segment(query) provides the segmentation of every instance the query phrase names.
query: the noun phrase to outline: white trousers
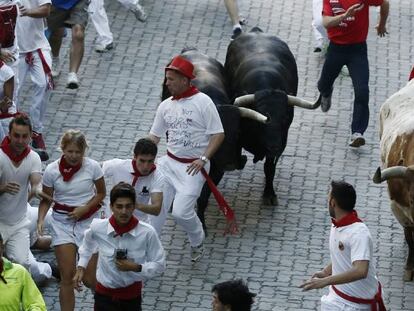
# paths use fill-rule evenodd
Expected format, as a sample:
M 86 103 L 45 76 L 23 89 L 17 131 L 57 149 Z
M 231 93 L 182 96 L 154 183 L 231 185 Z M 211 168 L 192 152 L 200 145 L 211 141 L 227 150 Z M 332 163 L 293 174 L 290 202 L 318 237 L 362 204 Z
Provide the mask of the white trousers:
M 371 310 L 371 306 L 370 305 L 362 304 L 358 304 L 350 302 L 345 301 L 340 297 L 335 294 L 331 289 L 329 289 L 330 291 L 328 295 L 325 295 L 321 297 L 321 311 L 367 311 Z
M 32 82 L 32 88 L 34 93 L 31 100 L 30 112 L 30 116 L 32 123 L 33 130 L 39 133 L 43 133 L 43 126 L 46 109 L 51 93 L 48 87 L 48 78 L 44 71 L 40 57 L 37 51 L 32 52 L 33 58 L 33 65 L 27 64 L 25 60 L 27 53 L 20 53 L 19 58 L 19 81 L 18 94 L 20 94 L 21 87 L 22 87 L 28 74 L 29 74 Z M 50 68 L 52 64 L 51 51 L 42 49 L 42 52 L 47 63 Z M 19 96 L 16 102 L 18 110 L 20 105 Z
M 11 261 L 22 265 L 29 270 L 30 266 L 29 257 L 30 240 L 29 235 L 29 220 L 25 217 L 17 223 L 13 225 L 9 225 L 0 223 L 0 231 L 2 235 L 3 239 L 3 243 L 6 257 Z
M 165 176 L 165 187 L 163 193 L 163 198 L 165 201 L 165 208 L 171 207 L 171 202 L 173 202 L 172 211 L 172 215 L 175 220 L 184 230 L 187 234 L 189 239 L 190 245 L 194 247 L 200 245 L 203 241 L 205 237 L 201 222 L 198 217 L 195 211 L 196 200 L 199 196 L 205 180 L 201 173 L 194 176 L 188 175 L 186 171 L 188 164 L 184 164 L 176 161 L 167 156 L 163 156 L 158 162 L 162 171 Z M 209 165 L 205 170 L 209 171 Z
M 52 278 L 52 270 L 49 264 L 44 262 L 38 262 L 30 250 L 29 252 L 30 272 L 32 277 L 36 283 Z
M 107 45 L 113 42 L 113 35 L 110 29 L 109 24 L 108 17 L 104 5 L 104 0 L 91 0 L 88 10 L 88 12 L 94 26 L 98 36 L 97 39 L 97 43 L 103 45 Z
M 313 32 L 315 40 L 315 47 L 319 47 L 322 48 L 328 41 L 327 32 L 325 28 L 322 23 L 322 16 L 323 0 L 313 0 L 313 18 L 312 22 Z

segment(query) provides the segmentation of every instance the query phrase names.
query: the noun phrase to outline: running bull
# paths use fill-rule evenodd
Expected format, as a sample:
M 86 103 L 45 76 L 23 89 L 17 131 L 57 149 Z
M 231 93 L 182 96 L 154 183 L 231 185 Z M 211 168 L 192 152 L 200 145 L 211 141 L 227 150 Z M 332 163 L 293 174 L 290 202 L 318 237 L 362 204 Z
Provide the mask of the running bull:
M 406 263 L 404 277 L 404 281 L 412 281 L 414 274 L 414 80 L 411 80 L 407 85 L 388 99 L 382 106 L 380 110 L 380 144 L 382 167 L 385 169 L 378 168 L 373 179 L 376 184 L 387 180 L 392 212 L 403 227 L 406 241 L 408 245 L 408 257 Z
M 263 204 L 268 205 L 278 205 L 277 197 L 273 187 L 276 165 L 287 144 L 288 131 L 294 116 L 294 106 L 310 109 L 316 109 L 320 104 L 320 98 L 314 104 L 297 97 L 298 77 L 296 61 L 287 44 L 275 36 L 264 34 L 260 28 L 255 27 L 249 33 L 244 33 L 231 42 L 228 48 L 225 65 L 226 72 L 230 87 L 230 92 L 235 100 L 234 105 L 248 107 L 270 118 L 266 124 L 248 120 L 242 120 L 240 129 L 241 144 L 244 149 L 253 154 L 255 163 L 264 159 L 265 186 L 263 194 Z

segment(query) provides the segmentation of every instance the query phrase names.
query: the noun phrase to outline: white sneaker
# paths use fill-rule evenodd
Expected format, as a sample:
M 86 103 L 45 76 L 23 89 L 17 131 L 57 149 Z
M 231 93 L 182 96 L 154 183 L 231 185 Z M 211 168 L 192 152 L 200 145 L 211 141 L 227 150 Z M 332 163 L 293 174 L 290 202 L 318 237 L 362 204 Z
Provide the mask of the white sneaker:
M 356 133 L 358 132 L 351 134 L 351 139 L 349 145 L 349 146 L 357 148 L 361 146 L 365 145 L 365 139 L 361 133 Z
M 135 16 L 137 20 L 139 20 L 141 22 L 145 22 L 147 19 L 147 15 L 143 7 L 139 4 L 137 4 L 135 8 L 131 9 L 131 12 L 134 13 Z
M 344 76 L 349 76 L 349 74 L 350 76 L 349 71 L 346 65 L 344 65 L 341 70 L 341 74 Z
M 95 51 L 99 53 L 103 53 L 109 51 L 113 49 L 113 42 L 112 42 L 108 44 L 97 44 L 95 47 Z
M 52 66 L 51 71 L 52 77 L 58 77 L 60 75 L 60 71 L 59 69 L 60 65 L 60 61 L 58 57 L 53 57 L 52 60 Z
M 204 253 L 204 246 L 202 242 L 200 245 L 195 247 L 191 247 L 191 259 L 194 263 L 195 262 L 199 261 L 202 257 Z
M 68 75 L 67 83 L 66 87 L 70 89 L 75 89 L 79 88 L 79 81 L 76 73 L 74 72 L 69 72 Z

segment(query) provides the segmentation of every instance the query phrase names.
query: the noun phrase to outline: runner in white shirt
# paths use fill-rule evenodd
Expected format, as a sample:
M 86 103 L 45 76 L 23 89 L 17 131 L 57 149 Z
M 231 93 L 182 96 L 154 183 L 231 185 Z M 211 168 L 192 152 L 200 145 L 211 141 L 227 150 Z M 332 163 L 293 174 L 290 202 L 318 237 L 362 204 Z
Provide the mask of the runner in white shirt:
M 99 220 L 94 220 L 85 234 L 84 240 L 79 252 L 80 259 L 74 281 L 76 289 L 80 289 L 85 269 L 93 253 L 97 250 L 99 255 L 97 274 L 97 285 L 95 289 L 95 310 L 111 310 L 134 311 L 141 310 L 141 296 L 142 282 L 152 278 L 164 272 L 166 267 L 164 250 L 154 229 L 147 224 L 138 220 L 133 214 L 136 203 L 136 196 L 134 188 L 128 183 L 119 183 L 110 192 L 110 203 L 113 214 L 109 219 Z
M 9 135 L 4 138 L 1 144 L 0 154 L 0 230 L 4 239 L 6 256 L 12 261 L 23 265 L 28 268 L 30 267 L 29 260 L 29 221 L 27 218 L 27 203 L 35 193 L 40 192 L 41 173 L 42 169 L 39 156 L 33 151 L 28 146 L 31 136 L 31 125 L 28 117 L 24 115 L 20 115 L 12 120 L 10 124 Z M 29 193 L 29 184 L 31 190 Z
M 352 185 L 342 181 L 332 181 L 328 200 L 329 206 L 329 212 L 332 219 L 330 238 L 330 247 L 331 262 L 321 271 L 315 273 L 311 279 L 305 282 L 300 286 L 305 290 L 318 289 L 329 286 L 329 294 L 321 297 L 321 311 L 337 311 L 341 310 L 350 311 L 375 310 L 385 311 L 382 296 L 381 286 L 376 276 L 375 264 L 373 260 L 373 242 L 368 228 L 358 217 L 357 213 L 354 209 L 356 200 L 356 194 Z
M 149 139 L 143 138 L 136 143 L 134 149 L 134 155 L 132 160 L 114 159 L 103 162 L 103 169 L 107 188 L 110 189 L 109 185 L 115 185 L 122 181 L 133 185 L 137 195 L 135 216 L 139 219 L 152 225 L 159 235 L 165 222 L 168 210 L 168 207 L 163 207 L 163 197 L 164 177 L 162 173 L 154 164 L 157 153 L 157 145 Z
M 89 226 L 93 218 L 99 216 L 99 209 L 106 193 L 103 173 L 98 162 L 84 156 L 87 146 L 86 138 L 80 131 L 68 130 L 64 134 L 61 140 L 62 157 L 47 166 L 43 176 L 43 198 L 39 204 L 38 233 L 42 235 L 45 216 L 53 200 L 53 209 L 51 225 L 52 241 L 61 275 L 60 292 L 60 302 L 61 310 L 74 310 L 75 300 L 72 279 L 75 274 L 77 249 L 81 245 L 84 233 Z M 93 286 L 96 267 L 96 257 L 95 255 L 88 270 L 89 281 Z
M 191 245 L 191 260 L 198 261 L 202 256 L 204 251 L 203 242 L 205 236 L 201 223 L 194 210 L 196 202 L 205 181 L 203 169 L 208 173 L 209 167 L 209 160 L 217 150 L 224 139 L 224 132 L 218 112 L 212 100 L 205 94 L 198 91 L 191 83 L 191 79 L 196 78 L 193 74 L 193 63 L 177 55 L 166 69 L 166 85 L 173 96 L 165 100 L 159 105 L 150 133 L 150 138 L 157 143 L 168 132 L 167 146 L 168 150 L 167 155 L 161 158 L 158 163 L 166 179 L 166 185 L 164 193 L 164 199 L 168 205 L 173 200 L 172 215 L 179 225 L 183 227 L 187 234 Z
M 8 112 L 13 103 L 12 98 L 13 98 L 14 84 L 14 73 L 11 67 L 7 65 L 0 59 L 0 121 L 9 117 Z M 0 122 L 0 141 L 2 141 L 9 129 L 4 130 L 2 125 Z
M 49 15 L 51 6 L 51 0 L 19 0 L 20 17 L 17 24 L 16 31 L 18 39 L 19 53 L 19 88 L 17 92 L 18 96 L 21 88 L 25 81 L 27 74 L 30 74 L 30 78 L 33 84 L 32 86 L 34 93 L 31 102 L 30 115 L 33 126 L 32 146 L 39 154 L 43 162 L 49 159 L 43 137 L 43 124 L 47 105 L 50 96 L 50 92 L 53 88 L 53 82 L 51 72 L 52 59 L 51 58 L 50 46 L 44 32 L 45 29 L 44 18 Z M 20 105 L 18 97 L 16 102 L 18 110 Z

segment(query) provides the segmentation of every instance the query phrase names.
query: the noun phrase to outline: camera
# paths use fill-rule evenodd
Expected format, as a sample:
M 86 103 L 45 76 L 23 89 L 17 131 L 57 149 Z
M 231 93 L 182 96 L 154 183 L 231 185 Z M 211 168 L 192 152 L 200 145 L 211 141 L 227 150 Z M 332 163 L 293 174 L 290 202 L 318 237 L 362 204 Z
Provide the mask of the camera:
M 118 259 L 127 259 L 127 253 L 128 253 L 127 249 L 116 249 L 115 254 L 115 258 Z

